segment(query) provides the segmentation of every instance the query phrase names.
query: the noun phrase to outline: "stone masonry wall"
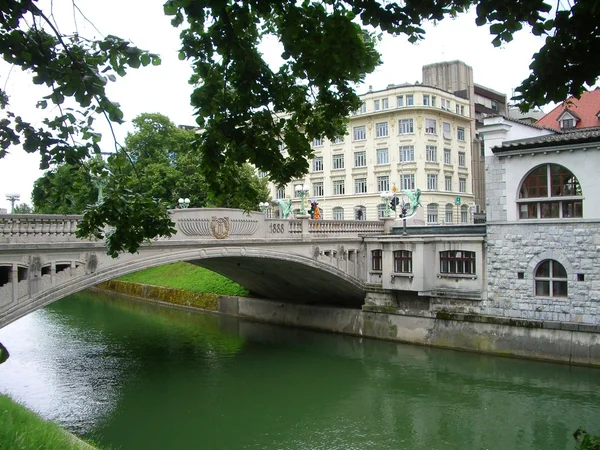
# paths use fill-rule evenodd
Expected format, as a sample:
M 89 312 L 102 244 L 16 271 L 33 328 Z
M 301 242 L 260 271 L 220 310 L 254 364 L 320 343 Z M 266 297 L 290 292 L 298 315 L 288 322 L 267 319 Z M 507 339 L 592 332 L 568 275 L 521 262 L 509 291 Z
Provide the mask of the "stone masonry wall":
M 600 324 L 600 221 L 582 221 L 578 223 L 541 223 L 538 220 L 534 223 L 510 224 L 487 224 L 487 299 L 482 304 L 482 314 L 549 321 Z M 534 273 L 538 264 L 545 259 L 553 259 L 561 263 L 567 271 L 568 283 L 568 298 L 535 297 L 534 292 Z M 584 281 L 578 281 L 578 274 L 583 275 Z M 523 279 L 518 279 L 518 272 L 523 272 Z
M 505 221 L 507 217 L 506 210 L 506 184 L 505 180 L 506 168 L 506 160 L 494 157 L 486 157 L 485 165 L 486 175 L 486 214 L 488 222 L 501 221 Z

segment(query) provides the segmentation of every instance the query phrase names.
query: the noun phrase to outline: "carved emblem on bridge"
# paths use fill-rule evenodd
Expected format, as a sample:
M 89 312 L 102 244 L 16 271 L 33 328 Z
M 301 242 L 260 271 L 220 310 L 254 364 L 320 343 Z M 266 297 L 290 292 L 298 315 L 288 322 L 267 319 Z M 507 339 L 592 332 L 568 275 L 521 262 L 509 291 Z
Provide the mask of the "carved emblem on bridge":
M 229 234 L 230 228 L 231 223 L 229 217 L 219 218 L 212 216 L 210 223 L 210 228 L 212 236 L 217 239 L 222 239 L 226 238 Z

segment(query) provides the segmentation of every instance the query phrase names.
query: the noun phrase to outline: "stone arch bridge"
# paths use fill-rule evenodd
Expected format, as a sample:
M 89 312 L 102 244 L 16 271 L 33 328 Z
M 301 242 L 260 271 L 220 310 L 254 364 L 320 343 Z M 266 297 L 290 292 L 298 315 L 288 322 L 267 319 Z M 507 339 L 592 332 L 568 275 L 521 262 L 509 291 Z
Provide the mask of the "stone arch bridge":
M 171 211 L 177 233 L 169 239 L 159 239 L 141 247 L 137 254 L 123 254 L 114 259 L 106 255 L 103 242 L 77 239 L 74 234 L 82 216 L 34 215 L 0 215 L 0 328 L 33 311 L 68 295 L 122 275 L 155 266 L 181 261 L 187 261 L 222 274 L 246 287 L 256 296 L 290 302 L 333 304 L 359 308 L 365 299 L 366 259 L 363 236 L 384 233 L 383 221 L 315 221 L 306 219 L 270 220 L 260 213 L 228 209 L 183 209 Z

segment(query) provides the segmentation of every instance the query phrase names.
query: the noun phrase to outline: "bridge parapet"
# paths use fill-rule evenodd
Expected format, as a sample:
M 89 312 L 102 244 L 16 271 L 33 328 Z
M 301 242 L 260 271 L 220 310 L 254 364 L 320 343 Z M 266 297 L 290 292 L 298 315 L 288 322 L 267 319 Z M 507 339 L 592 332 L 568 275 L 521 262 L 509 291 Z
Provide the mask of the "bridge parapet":
M 172 211 L 178 233 L 171 239 L 209 238 L 222 239 L 256 238 L 261 239 L 296 239 L 301 236 L 308 236 L 313 235 L 333 237 L 347 237 L 352 234 L 380 234 L 384 232 L 384 225 L 382 221 L 350 221 L 328 220 L 311 220 L 307 218 L 295 219 L 266 219 L 263 213 L 257 212 L 247 213 L 241 210 L 198 208 Z
M 34 241 L 41 242 L 50 240 L 54 242 L 62 242 L 77 241 L 75 234 L 78 225 L 81 221 L 82 215 L 61 215 L 11 214 L 9 215 L 0 215 L 0 243 L 24 243 Z
M 215 208 L 193 208 L 170 211 L 177 231 L 169 240 L 244 239 L 293 239 L 314 237 L 348 237 L 352 235 L 379 234 L 384 233 L 384 225 L 382 221 L 309 220 L 307 217 L 299 219 L 266 219 L 263 213 L 257 212 L 246 213 L 242 210 Z M 18 215 L 0 215 L 0 244 L 22 244 L 81 242 L 75 235 L 78 225 L 82 219 L 82 215 L 42 215 L 30 214 Z

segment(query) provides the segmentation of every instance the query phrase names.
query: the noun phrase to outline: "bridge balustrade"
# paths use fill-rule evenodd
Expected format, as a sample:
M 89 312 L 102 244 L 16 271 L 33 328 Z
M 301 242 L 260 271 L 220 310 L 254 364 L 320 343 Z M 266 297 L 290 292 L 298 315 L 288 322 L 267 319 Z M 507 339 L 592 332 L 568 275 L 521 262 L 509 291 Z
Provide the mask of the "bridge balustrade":
M 30 240 L 43 237 L 43 239 L 63 242 L 77 239 L 75 235 L 77 228 L 83 216 L 78 215 L 36 215 L 30 214 L 16 215 L 12 214 L 10 215 L 0 215 L 0 239 L 3 243 L 10 239 L 11 242 L 26 242 Z

